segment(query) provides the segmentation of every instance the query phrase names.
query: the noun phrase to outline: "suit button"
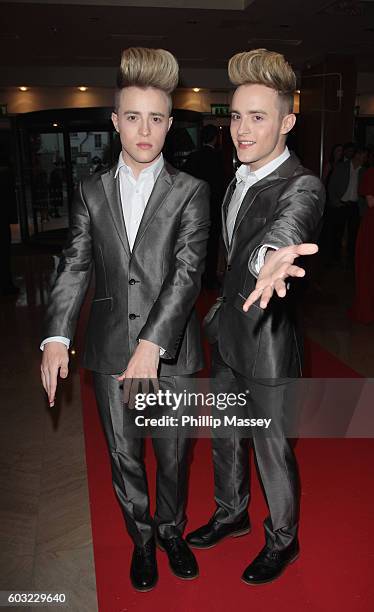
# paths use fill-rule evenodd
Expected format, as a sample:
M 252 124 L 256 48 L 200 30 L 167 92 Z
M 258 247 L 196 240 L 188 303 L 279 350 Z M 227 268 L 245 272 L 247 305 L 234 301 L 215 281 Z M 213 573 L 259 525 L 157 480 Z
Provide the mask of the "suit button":
M 136 284 L 137 281 L 135 279 L 131 278 L 129 281 L 129 285 L 133 285 Z
M 129 315 L 129 319 L 132 320 L 136 319 L 138 315 L 134 314 L 135 313 L 130 313 Z

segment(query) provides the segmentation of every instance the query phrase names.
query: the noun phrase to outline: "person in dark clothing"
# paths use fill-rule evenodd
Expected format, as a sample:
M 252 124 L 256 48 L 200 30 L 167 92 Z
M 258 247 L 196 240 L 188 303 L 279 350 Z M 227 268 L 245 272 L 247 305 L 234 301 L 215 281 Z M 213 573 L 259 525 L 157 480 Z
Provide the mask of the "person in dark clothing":
M 217 149 L 219 130 L 214 124 L 208 124 L 202 128 L 201 137 L 202 143 L 202 147 L 198 150 L 191 153 L 183 167 L 183 171 L 197 178 L 204 180 L 209 184 L 210 190 L 210 209 L 211 225 L 208 245 L 208 249 L 205 274 L 203 278 L 204 285 L 210 288 L 217 288 L 218 282 L 216 273 L 222 224 L 221 215 L 221 204 L 224 193 L 224 165 L 221 151 Z

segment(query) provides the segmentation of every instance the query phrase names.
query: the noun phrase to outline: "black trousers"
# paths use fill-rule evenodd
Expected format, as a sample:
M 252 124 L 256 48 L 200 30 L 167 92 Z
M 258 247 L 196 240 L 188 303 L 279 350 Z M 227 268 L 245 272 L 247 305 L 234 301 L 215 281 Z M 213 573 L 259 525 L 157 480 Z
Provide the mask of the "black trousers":
M 293 400 L 292 382 L 275 386 L 244 377 L 230 368 L 223 360 L 215 344 L 212 359 L 212 382 L 215 393 L 247 393 L 247 404 L 243 410 L 249 418 L 271 418 L 271 428 L 266 433 L 263 429 L 253 428 L 251 437 L 241 437 L 234 427 L 224 438 L 212 432 L 213 456 L 215 484 L 215 499 L 217 506 L 215 517 L 219 522 L 231 523 L 247 514 L 250 498 L 250 484 L 249 451 L 252 444 L 258 472 L 269 510 L 269 515 L 264 522 L 266 543 L 271 547 L 281 550 L 291 544 L 297 536 L 299 516 L 299 480 L 296 459 L 289 441 L 285 435 L 285 423 L 287 419 L 288 402 Z
M 331 254 L 334 259 L 339 260 L 341 255 L 342 241 L 345 230 L 347 227 L 347 254 L 350 260 L 354 262 L 356 241 L 360 220 L 359 208 L 357 202 L 347 202 L 338 207 L 334 207 L 329 210 L 329 221 L 331 229 Z
M 113 485 L 121 507 L 129 533 L 135 544 L 140 546 L 145 544 L 156 532 L 164 538 L 182 535 L 186 522 L 185 508 L 187 492 L 189 440 L 182 435 L 179 428 L 168 428 L 166 437 L 157 437 L 157 431 L 152 439 L 157 462 L 156 507 L 154 519 L 151 518 L 147 478 L 144 461 L 144 440 L 140 435 L 134 436 L 134 415 L 143 413 L 123 407 L 122 385 L 117 379 L 117 375 L 107 375 L 93 372 L 93 378 L 96 398 L 110 454 Z M 159 379 L 160 389 L 177 392 L 181 390 L 184 377 L 163 377 Z M 168 408 L 155 407 L 153 416 L 159 417 L 163 414 L 175 414 Z

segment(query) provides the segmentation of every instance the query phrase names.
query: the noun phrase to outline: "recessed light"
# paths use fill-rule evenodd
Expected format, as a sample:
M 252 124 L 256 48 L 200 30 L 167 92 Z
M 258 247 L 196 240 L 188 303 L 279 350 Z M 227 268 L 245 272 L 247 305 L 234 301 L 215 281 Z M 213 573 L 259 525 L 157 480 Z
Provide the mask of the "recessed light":
M 80 86 L 78 89 L 83 92 L 87 91 L 87 87 L 85 86 Z
M 195 88 L 194 86 L 193 91 L 197 93 L 200 92 L 200 88 L 196 87 Z
M 58 123 L 53 123 L 53 127 L 58 127 Z
M 300 89 L 297 89 L 296 92 L 298 94 L 302 93 L 301 92 Z
M 19 89 L 19 90 L 24 92 L 28 90 L 28 87 L 24 86 L 20 86 Z

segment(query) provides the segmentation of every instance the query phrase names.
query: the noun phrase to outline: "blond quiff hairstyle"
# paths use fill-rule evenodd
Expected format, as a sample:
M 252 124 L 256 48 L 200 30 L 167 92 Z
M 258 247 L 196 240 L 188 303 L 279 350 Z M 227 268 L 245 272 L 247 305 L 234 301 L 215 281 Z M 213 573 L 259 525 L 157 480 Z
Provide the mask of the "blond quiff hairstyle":
M 255 49 L 250 51 L 239 53 L 235 55 L 229 60 L 228 71 L 230 81 L 236 86 L 248 84 L 260 84 L 273 89 L 278 92 L 282 103 L 282 107 L 286 114 L 293 112 L 293 98 L 296 87 L 296 77 L 292 68 L 282 54 L 264 49 Z
M 168 96 L 170 111 L 172 106 L 171 95 L 177 86 L 179 77 L 179 68 L 177 60 L 169 51 L 162 49 L 158 49 L 138 47 L 129 47 L 122 52 L 121 63 L 117 75 L 117 91 L 116 100 L 118 100 L 118 93 L 126 87 L 136 86 L 142 88 L 153 87 L 162 91 Z

